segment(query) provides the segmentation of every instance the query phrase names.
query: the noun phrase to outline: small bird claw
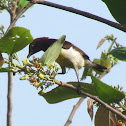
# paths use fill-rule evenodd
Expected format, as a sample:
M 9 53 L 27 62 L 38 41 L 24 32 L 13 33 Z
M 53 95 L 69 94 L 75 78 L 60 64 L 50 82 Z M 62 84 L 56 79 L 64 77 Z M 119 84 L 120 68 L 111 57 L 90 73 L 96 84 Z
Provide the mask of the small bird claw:
M 81 88 L 80 83 L 78 83 L 77 90 L 78 95 L 82 94 L 81 93 Z

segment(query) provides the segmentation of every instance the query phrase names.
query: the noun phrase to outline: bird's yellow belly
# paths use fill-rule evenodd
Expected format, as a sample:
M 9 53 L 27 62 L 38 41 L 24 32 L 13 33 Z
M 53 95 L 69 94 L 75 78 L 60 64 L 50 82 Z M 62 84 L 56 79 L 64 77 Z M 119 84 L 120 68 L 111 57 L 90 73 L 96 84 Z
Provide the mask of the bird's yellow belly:
M 78 69 L 79 69 L 83 67 L 85 65 L 84 60 L 84 59 L 80 53 L 71 47 L 70 49 L 62 49 L 60 54 L 58 58 L 57 57 L 56 62 L 61 66 L 63 66 L 69 68 L 74 68 L 75 65 Z
M 61 54 L 56 60 L 56 61 L 60 66 L 64 66 L 68 68 L 73 68 L 73 66 L 72 62 L 71 62 L 66 58 L 62 56 L 61 58 Z

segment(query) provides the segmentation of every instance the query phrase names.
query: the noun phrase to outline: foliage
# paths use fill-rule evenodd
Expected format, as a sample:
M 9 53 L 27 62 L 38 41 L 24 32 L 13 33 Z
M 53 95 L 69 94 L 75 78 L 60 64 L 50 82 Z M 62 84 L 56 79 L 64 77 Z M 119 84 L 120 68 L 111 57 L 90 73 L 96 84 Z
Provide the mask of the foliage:
M 65 100 L 74 98 L 79 97 L 86 97 L 82 95 L 78 95 L 77 92 L 76 92 L 73 90 L 72 89 L 60 86 L 57 87 L 50 91 L 46 93 L 43 94 L 42 95 L 40 90 L 39 94 L 45 98 L 47 102 L 52 104 L 53 103 L 57 103 Z M 94 89 L 94 85 L 92 84 L 84 83 L 80 83 L 81 87 L 81 91 L 82 90 L 88 93 L 95 95 L 96 93 Z M 78 82 L 67 82 L 67 83 L 72 85 L 76 87 L 78 86 Z
M 18 0 L 20 1 L 16 0 L 1 0 L 0 3 L 0 12 L 4 12 L 2 11 L 7 10 L 10 14 L 10 16 L 12 12 L 11 12 L 13 7 L 16 8 L 15 13 L 15 14 L 19 14 L 18 13 L 23 7 L 26 7 L 24 6 L 28 4 L 28 1 L 26 0 Z
M 110 42 L 110 48 L 109 46 L 107 51 L 104 50 L 101 54 L 101 57 L 98 59 L 94 59 L 93 62 L 106 67 L 108 69 L 108 73 L 109 71 L 114 65 L 118 63 L 118 59 L 112 55 L 111 56 L 111 51 L 116 48 L 118 48 L 122 45 L 119 45 L 116 41 L 116 37 L 115 39 L 113 35 L 108 36 L 110 35 L 106 35 L 104 38 L 103 37 L 99 43 L 98 42 L 97 49 L 101 47 L 106 41 Z M 81 78 L 81 80 L 85 79 L 87 77 L 85 76 L 90 76 L 94 75 L 93 70 L 87 67 L 84 69 L 84 70 L 83 74 Z M 97 76 L 103 73 L 101 72 L 96 71 L 96 73 L 95 77 L 99 77 Z
M 33 41 L 33 39 L 30 33 L 30 31 L 24 28 L 20 27 L 15 27 L 10 30 L 9 31 L 4 37 L 0 39 L 0 51 L 3 52 L 10 54 L 16 53 L 18 51 L 22 49 L 26 46 Z
M 96 78 L 92 76 L 92 80 L 94 84 L 94 89 L 95 87 L 96 94 L 99 98 L 107 103 L 114 103 L 112 102 L 117 103 L 122 100 L 125 96 L 123 92 L 121 92 L 114 88 L 102 82 Z
M 114 49 L 109 53 L 111 54 L 118 59 L 124 61 L 126 61 L 126 47 L 121 47 Z
M 27 0 L 20 0 L 18 4 L 18 6 L 22 8 L 26 6 L 28 2 Z
M 27 60 L 29 59 L 23 60 L 21 64 L 16 53 L 21 50 L 27 46 L 27 45 L 33 41 L 32 35 L 31 35 L 29 30 L 25 28 L 21 27 L 15 27 L 9 30 L 9 32 L 5 34 L 3 25 L 1 25 L 0 30 L 0 72 L 12 72 L 15 74 L 20 73 L 24 75 L 19 79 L 22 81 L 27 80 L 37 89 L 39 89 L 39 94 L 45 98 L 47 102 L 52 104 L 64 101 L 70 99 L 78 97 L 87 97 L 79 93 L 78 95 L 76 91 L 62 86 L 58 86 L 47 92 L 46 91 L 47 88 L 54 86 L 57 82 L 54 77 L 58 74 L 60 67 L 56 64 L 54 62 L 59 55 L 62 47 L 65 40 L 65 35 L 62 36 L 46 51 L 40 59 L 33 57 L 33 60 Z M 108 69 L 102 73 L 98 72 L 86 67 L 84 70 L 81 80 L 84 80 L 88 76 L 90 76 L 92 80 L 92 83 L 88 83 L 80 82 L 81 90 L 91 95 L 96 96 L 102 100 L 116 109 L 115 105 L 116 106 L 120 107 L 123 112 L 126 110 L 126 104 L 125 93 L 120 86 L 114 87 L 104 83 L 98 79 L 105 73 L 107 74 L 113 66 L 117 64 L 119 60 L 126 61 L 126 48 L 116 42 L 116 38 L 112 35 L 108 35 L 102 39 L 98 44 L 97 49 L 101 47 L 106 41 L 110 42 L 110 46 L 107 51 L 102 51 L 100 59 L 94 59 L 93 63 L 94 62 L 101 65 L 106 67 Z M 114 114 L 96 102 L 94 103 L 98 108 L 95 118 L 95 126 L 106 125 L 112 126 L 115 124 L 121 124 L 116 120 L 118 120 L 115 114 Z M 114 18 L 123 25 L 126 25 L 125 11 L 125 6 L 126 2 L 123 0 L 119 1 L 117 0 L 102 0 L 108 7 Z M 17 15 L 20 10 L 27 5 L 28 1 L 24 0 L 20 0 L 16 4 L 16 0 L 12 1 L 8 0 L 2 0 L 0 3 L 0 12 L 7 10 L 11 16 L 12 12 L 12 8 L 16 6 L 15 15 Z M 67 82 L 67 84 L 77 87 L 78 82 Z M 7 53 L 10 57 L 9 59 L 5 59 L 1 53 Z M 9 67 L 2 67 L 4 63 L 9 64 Z M 19 63 L 13 62 L 15 58 Z M 103 116 L 103 120 L 99 117 Z M 93 101 L 91 105 L 93 107 Z
M 105 1 L 105 3 L 110 11 L 113 17 L 121 24 L 125 26 L 126 26 L 126 19 L 125 15 L 126 9 L 125 4 L 126 6 L 126 1 L 124 0 L 102 0 L 104 3 Z

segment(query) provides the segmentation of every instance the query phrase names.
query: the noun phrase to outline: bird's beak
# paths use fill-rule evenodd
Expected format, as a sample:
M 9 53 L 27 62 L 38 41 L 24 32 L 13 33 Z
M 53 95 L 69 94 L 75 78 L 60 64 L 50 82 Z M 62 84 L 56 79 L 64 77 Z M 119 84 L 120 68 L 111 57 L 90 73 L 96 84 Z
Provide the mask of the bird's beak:
M 32 54 L 30 52 L 27 56 L 28 59 Z

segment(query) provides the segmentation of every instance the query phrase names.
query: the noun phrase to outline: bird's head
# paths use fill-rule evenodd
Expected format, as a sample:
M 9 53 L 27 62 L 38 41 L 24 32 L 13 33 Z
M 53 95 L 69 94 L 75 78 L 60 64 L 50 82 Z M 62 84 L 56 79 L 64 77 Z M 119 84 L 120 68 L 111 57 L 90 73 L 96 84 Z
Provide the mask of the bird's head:
M 45 52 L 51 44 L 55 42 L 57 40 L 55 39 L 48 39 L 47 37 L 44 37 L 40 38 L 34 39 L 32 43 L 30 43 L 29 48 L 29 53 L 27 57 L 29 58 L 30 56 L 42 50 L 43 51 Z

